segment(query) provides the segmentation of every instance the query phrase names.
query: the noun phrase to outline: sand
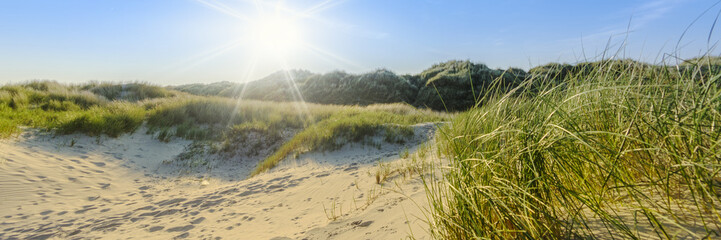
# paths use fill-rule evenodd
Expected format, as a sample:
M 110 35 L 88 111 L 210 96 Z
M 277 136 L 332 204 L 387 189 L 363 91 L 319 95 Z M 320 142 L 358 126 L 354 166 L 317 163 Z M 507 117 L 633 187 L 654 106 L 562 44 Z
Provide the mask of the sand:
M 21 136 L 0 141 L 0 239 L 180 239 L 375 239 L 428 238 L 425 209 L 427 201 L 423 185 L 418 175 L 408 177 L 396 176 L 381 184 L 376 184 L 375 174 L 378 162 L 400 162 L 399 153 L 408 148 L 411 153 L 432 136 L 433 124 L 416 125 L 416 139 L 404 144 L 387 144 L 380 148 L 351 144 L 339 150 L 325 153 L 311 152 L 285 162 L 270 172 L 251 178 L 246 176 L 255 164 L 247 161 L 232 161 L 215 164 L 213 169 L 201 174 L 189 174 L 169 164 L 190 142 L 176 139 L 166 144 L 154 139 L 141 128 L 136 133 L 114 138 L 75 135 L 59 136 L 35 130 L 27 130 Z

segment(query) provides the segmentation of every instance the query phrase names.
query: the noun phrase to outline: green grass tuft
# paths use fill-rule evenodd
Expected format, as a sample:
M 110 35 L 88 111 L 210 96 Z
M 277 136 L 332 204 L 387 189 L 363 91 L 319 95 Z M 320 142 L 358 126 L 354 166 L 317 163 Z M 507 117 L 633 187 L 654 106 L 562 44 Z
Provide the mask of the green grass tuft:
M 694 77 L 662 67 L 651 67 L 630 61 L 599 61 L 578 73 L 568 72 L 561 82 L 541 74 L 526 81 L 512 93 L 489 97 L 485 105 L 458 115 L 451 123 L 440 129 L 440 147 L 451 162 L 451 167 L 444 170 L 445 181 L 428 183 L 433 216 L 431 223 L 432 233 L 439 239 L 540 239 L 597 238 L 608 234 L 618 237 L 634 239 L 644 238 L 634 230 L 637 225 L 649 226 L 652 234 L 660 238 L 672 238 L 676 233 L 696 238 L 718 235 L 721 231 L 721 193 L 721 130 L 721 92 L 718 72 L 700 77 Z
M 326 119 L 308 127 L 297 134 L 290 140 L 283 145 L 273 154 L 260 163 L 251 175 L 256 175 L 274 167 L 284 159 L 294 153 L 318 150 L 322 151 L 335 150 L 350 142 L 361 142 L 367 138 L 385 131 L 384 140 L 395 144 L 413 135 L 413 130 L 407 125 L 426 122 L 436 122 L 446 120 L 445 116 L 434 112 L 417 110 L 410 111 L 406 105 L 398 105 L 384 107 L 378 105 L 366 107 L 351 107 L 335 113 Z M 404 114 L 397 114 L 397 112 L 404 112 Z
M 61 123 L 58 127 L 57 131 L 62 134 L 77 133 L 85 133 L 92 136 L 96 136 L 101 134 L 105 134 L 112 137 L 116 137 L 122 134 L 134 132 L 143 122 L 145 118 L 145 111 L 141 106 L 129 103 L 116 102 L 105 107 L 94 107 L 80 114 L 71 120 Z

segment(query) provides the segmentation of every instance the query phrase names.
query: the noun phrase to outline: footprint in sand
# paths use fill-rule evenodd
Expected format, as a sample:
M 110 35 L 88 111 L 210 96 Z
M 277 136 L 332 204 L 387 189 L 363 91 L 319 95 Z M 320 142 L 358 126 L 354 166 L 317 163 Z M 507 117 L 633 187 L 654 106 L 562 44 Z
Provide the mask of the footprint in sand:
M 176 198 L 174 199 L 166 200 L 156 203 L 156 205 L 160 206 L 164 206 L 178 204 L 187 200 L 186 198 Z
M 155 208 L 153 206 L 149 205 L 148 206 L 142 207 L 135 210 L 135 211 L 148 210 L 154 210 Z
M 205 217 L 202 217 L 198 218 L 190 222 L 192 224 L 198 224 L 202 222 L 206 219 Z
M 320 178 L 325 177 L 330 175 L 330 173 L 322 173 L 317 175 L 314 177 Z
M 75 214 L 83 214 L 88 211 L 95 209 L 97 209 L 97 207 L 93 207 L 93 205 L 88 205 L 90 206 L 85 206 L 84 209 L 79 210 L 75 211 Z
M 189 237 L 190 234 L 187 232 L 184 233 L 179 235 L 173 238 L 176 239 L 181 239 Z
M 165 228 L 162 226 L 152 226 L 154 227 L 151 227 L 147 230 L 150 232 L 154 232 L 159 231 Z
M 187 231 L 192 229 L 196 227 L 192 225 L 184 225 L 186 226 L 182 226 L 170 228 L 165 231 L 170 232 L 187 232 Z
M 366 221 L 358 220 L 353 222 L 349 225 L 352 225 L 360 227 L 367 227 L 371 225 L 374 221 Z
M 102 167 L 106 165 L 106 163 L 100 162 L 90 162 L 93 164 L 98 167 Z
M 171 215 L 176 213 L 180 211 L 182 209 L 169 209 L 160 212 L 155 215 L 155 217 L 160 217 L 168 215 Z

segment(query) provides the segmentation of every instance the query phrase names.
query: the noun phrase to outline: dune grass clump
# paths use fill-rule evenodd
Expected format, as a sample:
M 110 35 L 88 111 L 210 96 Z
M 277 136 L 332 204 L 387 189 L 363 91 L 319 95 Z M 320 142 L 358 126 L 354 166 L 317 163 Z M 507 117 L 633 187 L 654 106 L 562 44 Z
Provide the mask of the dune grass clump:
M 82 113 L 91 107 L 104 105 L 108 103 L 104 98 L 96 96 L 94 94 L 76 89 L 50 81 L 33 81 L 23 84 L 0 86 L 0 138 L 8 137 L 20 131 L 20 126 L 24 126 L 36 128 L 41 128 L 52 129 Z
M 269 131 L 276 132 L 285 129 L 299 129 L 325 118 L 342 107 L 331 105 L 322 105 L 299 103 L 287 103 L 279 104 L 271 102 L 248 100 L 240 100 L 216 97 L 190 97 L 170 102 L 158 103 L 148 115 L 148 125 L 152 128 L 160 128 L 172 126 L 178 126 L 176 134 L 179 137 L 189 137 L 186 133 L 196 132 L 200 130 L 207 132 L 203 139 L 213 139 L 217 140 L 222 137 L 224 132 L 228 133 L 234 126 L 252 123 L 262 123 Z
M 419 106 L 424 106 L 436 110 L 459 111 L 466 110 L 476 105 L 481 97 L 492 90 L 506 92 L 520 83 L 525 76 L 525 72 L 519 69 L 499 70 L 501 69 L 490 69 L 486 65 L 467 61 L 449 61 L 444 63 L 436 64 L 419 74 L 421 80 L 425 85 L 419 89 L 414 105 Z
M 3 103 L 15 110 L 30 109 L 41 107 L 47 108 L 50 101 L 55 101 L 67 106 L 71 104 L 83 109 L 106 104 L 108 102 L 104 97 L 98 96 L 90 92 L 79 89 L 75 87 L 62 85 L 56 82 L 50 81 L 32 81 L 25 84 L 15 85 L 7 85 L 0 88 L 0 104 Z M 69 107 L 72 111 L 76 107 Z
M 136 101 L 155 98 L 164 98 L 176 96 L 176 92 L 167 89 L 162 87 L 144 83 L 134 82 L 136 83 L 91 83 L 82 87 L 82 89 L 86 90 L 110 100 L 119 100 Z
M 247 122 L 232 126 L 229 130 L 224 133 L 224 139 L 221 147 L 221 151 L 226 152 L 233 153 L 236 147 L 240 145 L 247 144 L 253 140 L 257 140 L 254 144 L 262 144 L 259 138 L 263 138 L 265 144 L 270 145 L 282 140 L 282 129 L 271 129 L 267 123 L 259 121 L 254 121 L 250 122 Z M 251 139 L 255 137 L 259 139 Z
M 124 133 L 132 132 L 144 122 L 146 109 L 151 109 L 160 105 L 144 108 L 151 105 L 135 102 L 142 99 L 155 98 L 170 99 L 175 93 L 160 87 L 140 83 L 122 84 L 94 83 L 83 85 L 66 85 L 51 81 L 31 81 L 21 84 L 0 86 L 0 137 L 8 137 L 15 133 L 19 132 L 19 126 L 23 126 L 53 130 L 61 134 L 68 134 L 77 132 L 92 135 L 106 134 L 112 137 L 116 137 Z
M 634 239 L 690 237 L 695 239 L 721 237 L 721 129 L 721 93 L 719 72 L 693 78 L 665 67 L 650 68 L 626 61 L 601 61 L 581 74 L 568 73 L 560 82 L 537 76 L 526 81 L 509 94 L 490 98 L 485 105 L 460 114 L 440 130 L 440 148 L 450 160 L 451 166 L 443 171 L 444 181 L 428 183 L 428 195 L 432 209 L 431 231 L 439 239 L 526 239 L 607 238 L 614 237 Z
M 413 130 L 409 125 L 426 122 L 436 122 L 445 120 L 448 116 L 427 110 L 418 110 L 408 105 L 401 104 L 373 105 L 366 107 L 348 107 L 335 113 L 329 117 L 304 129 L 283 145 L 273 154 L 260 163 L 251 175 L 256 175 L 274 167 L 284 159 L 294 153 L 299 153 L 316 150 L 324 151 L 335 150 L 350 142 L 361 142 L 374 135 L 383 132 L 384 141 L 391 143 L 397 143 L 413 136 Z
M 300 90 L 307 101 L 325 104 L 358 105 L 367 105 L 377 103 L 391 103 L 400 102 L 413 103 L 417 90 L 408 80 L 388 70 L 380 69 L 372 72 L 356 75 L 338 71 L 332 72 L 325 74 L 318 74 L 309 76 L 303 83 Z
M 233 153 L 236 148 L 244 146 L 251 135 L 264 137 L 264 145 L 273 145 L 279 141 L 286 141 L 270 156 L 260 163 L 253 173 L 258 174 L 272 168 L 292 153 L 319 150 L 323 151 L 336 149 L 348 142 L 360 142 L 381 132 L 384 140 L 390 143 L 399 143 L 413 135 L 413 131 L 408 125 L 424 122 L 432 122 L 447 119 L 448 115 L 426 110 L 419 110 L 407 104 L 378 104 L 365 107 L 333 105 L 324 105 L 294 102 L 279 103 L 250 100 L 242 100 L 214 97 L 190 97 L 166 102 L 146 102 L 146 108 L 150 108 L 148 115 L 148 125 L 152 131 L 159 131 L 158 139 L 167 141 L 173 136 L 196 140 L 209 140 L 221 142 L 220 152 Z M 289 139 L 283 139 L 283 133 L 290 133 Z
M 44 128 L 51 129 L 56 127 L 61 123 L 67 121 L 80 113 L 76 111 L 67 112 L 51 111 L 46 111 L 38 108 L 36 109 L 23 109 L 17 110 L 3 104 L 0 104 L 0 138 L 7 138 L 21 131 L 21 126 L 24 126 L 34 128 Z
M 94 107 L 80 114 L 71 120 L 61 123 L 57 128 L 57 132 L 61 134 L 78 133 L 85 133 L 92 136 L 96 136 L 101 134 L 105 134 L 111 137 L 117 137 L 125 133 L 132 133 L 142 124 L 145 119 L 145 110 L 140 106 L 136 104 L 119 102 L 116 102 L 104 107 Z

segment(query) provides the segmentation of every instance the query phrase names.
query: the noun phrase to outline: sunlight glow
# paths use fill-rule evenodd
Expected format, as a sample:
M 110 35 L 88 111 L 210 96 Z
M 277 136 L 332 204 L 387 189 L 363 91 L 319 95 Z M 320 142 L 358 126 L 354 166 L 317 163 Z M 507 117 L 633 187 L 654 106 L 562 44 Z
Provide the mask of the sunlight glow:
M 251 4 L 255 8 L 232 8 L 233 4 L 229 5 L 223 0 L 193 0 L 201 5 L 217 12 L 238 19 L 238 44 L 234 44 L 210 55 L 196 62 L 203 63 L 238 47 L 243 48 L 243 53 L 259 65 L 263 65 L 269 60 L 276 64 L 291 61 L 296 55 L 310 52 L 321 57 L 330 62 L 341 62 L 355 68 L 362 68 L 361 66 L 306 41 L 304 34 L 307 29 L 303 28 L 303 23 L 309 20 L 326 25 L 336 24 L 315 15 L 343 3 L 348 0 L 320 0 L 317 4 L 305 9 L 297 9 L 286 6 L 283 1 L 243 0 L 242 3 Z M 240 11 L 254 9 L 249 11 Z
M 273 55 L 277 57 L 284 58 L 298 50 L 303 44 L 301 27 L 292 18 L 275 15 L 261 17 L 252 24 L 250 33 L 251 43 L 255 50 L 264 53 Z

